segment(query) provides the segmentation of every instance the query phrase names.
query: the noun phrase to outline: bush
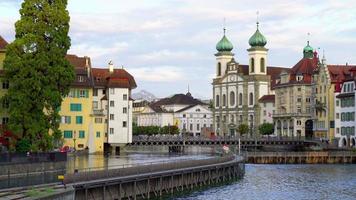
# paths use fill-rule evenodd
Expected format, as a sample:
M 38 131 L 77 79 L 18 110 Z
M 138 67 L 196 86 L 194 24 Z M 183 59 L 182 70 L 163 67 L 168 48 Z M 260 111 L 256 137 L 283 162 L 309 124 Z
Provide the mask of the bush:
M 265 135 L 270 135 L 274 133 L 274 128 L 273 124 L 269 123 L 264 123 L 260 125 L 259 128 L 260 134 Z
M 19 152 L 29 152 L 31 149 L 31 145 L 30 140 L 29 140 L 25 138 L 24 138 L 20 140 L 19 140 L 16 145 L 16 151 Z

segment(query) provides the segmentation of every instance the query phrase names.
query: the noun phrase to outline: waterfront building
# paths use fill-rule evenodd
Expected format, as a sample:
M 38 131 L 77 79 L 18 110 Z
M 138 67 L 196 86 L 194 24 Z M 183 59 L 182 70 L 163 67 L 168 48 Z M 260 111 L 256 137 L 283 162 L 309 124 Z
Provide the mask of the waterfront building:
M 87 149 L 91 152 L 96 152 L 109 151 L 113 149 L 118 151 L 120 146 L 132 142 L 132 107 L 131 90 L 137 87 L 134 78 L 125 69 L 114 69 L 114 65 L 110 62 L 108 68 L 93 68 L 89 57 L 79 57 L 75 55 L 67 55 L 66 58 L 74 67 L 76 75 L 75 79 L 71 86 L 69 94 L 64 98 L 59 111 L 61 118 L 60 129 L 63 135 L 63 146 L 67 146 L 79 150 Z M 3 61 L 5 57 L 5 47 L 8 43 L 0 37 L 0 69 L 3 70 Z M 6 111 L 9 102 L 2 102 L 1 117 L 1 125 L 6 125 L 8 118 Z M 0 92 L 1 96 L 6 93 L 9 83 L 2 82 L 2 86 Z
M 250 130 L 249 135 L 253 133 L 258 133 L 258 127 L 264 119 L 263 110 L 266 110 L 266 116 L 268 111 L 260 106 L 259 99 L 266 95 L 274 95 L 273 91 L 278 75 L 283 71 L 288 71 L 289 69 L 278 67 L 271 67 L 267 66 L 268 56 L 268 49 L 264 47 L 267 43 L 266 39 L 259 30 L 259 24 L 257 21 L 257 29 L 249 40 L 250 49 L 247 49 L 249 60 L 249 65 L 241 65 L 236 61 L 232 52 L 233 46 L 225 34 L 225 28 L 223 38 L 217 43 L 216 48 L 218 52 L 215 54 L 216 58 L 216 75 L 212 82 L 213 88 L 213 118 L 214 130 L 217 135 L 236 135 L 236 128 L 241 124 L 245 124 L 249 126 Z M 273 111 L 274 110 L 270 108 L 268 109 Z
M 336 120 L 340 120 L 339 118 L 340 112 L 335 113 L 335 92 L 338 92 L 340 89 L 339 85 L 346 79 L 350 77 L 350 69 L 354 66 L 346 65 L 327 65 L 326 60 L 324 55 L 320 63 L 314 73 L 313 78 L 312 94 L 313 112 L 313 125 L 314 137 L 327 139 L 331 142 L 334 141 L 336 132 L 339 134 L 339 129 L 335 130 Z
M 176 94 L 171 97 L 164 98 L 148 105 L 145 108 L 138 116 L 138 126 L 157 126 L 161 127 L 166 126 L 177 126 L 181 133 L 189 133 L 194 136 L 200 135 L 203 128 L 210 127 L 212 126 L 212 113 L 207 104 L 195 99 L 189 91 L 187 94 Z
M 350 71 L 348 78 L 341 83 L 337 89 L 335 93 L 335 106 L 336 104 L 335 113 L 335 119 L 336 123 L 335 132 L 335 137 L 338 141 L 338 147 L 356 147 L 356 141 L 355 124 L 356 126 L 355 115 L 356 110 L 355 103 L 355 92 L 356 92 L 355 88 L 356 67 L 353 67 Z
M 273 117 L 275 124 L 275 133 L 280 136 L 299 137 L 313 137 L 312 104 L 312 78 L 314 71 L 318 66 L 318 59 L 317 54 L 310 45 L 308 40 L 307 46 L 303 50 L 303 57 L 296 65 L 291 68 L 290 73 L 281 73 L 280 78 L 277 82 L 275 87 L 276 103 L 276 111 Z
M 265 95 L 261 97 L 258 102 L 261 109 L 260 112 L 260 116 L 261 116 L 260 120 L 260 124 L 266 123 L 270 123 L 273 124 L 273 115 L 275 111 L 275 95 Z
M 133 103 L 133 123 L 137 124 L 138 122 L 138 115 L 144 111 L 145 107 L 149 105 L 150 103 L 149 101 L 142 99 L 137 99 L 139 100 L 134 100 Z

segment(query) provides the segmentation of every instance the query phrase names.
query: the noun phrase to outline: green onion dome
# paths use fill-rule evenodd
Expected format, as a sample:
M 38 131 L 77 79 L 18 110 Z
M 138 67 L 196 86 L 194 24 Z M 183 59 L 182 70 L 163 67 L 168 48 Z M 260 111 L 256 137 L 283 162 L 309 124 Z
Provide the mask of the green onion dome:
M 255 33 L 253 34 L 249 40 L 249 43 L 251 47 L 263 47 L 267 44 L 267 40 L 266 39 L 259 30 L 259 24 L 257 21 L 257 29 Z
M 225 28 L 224 30 L 224 35 L 222 39 L 217 43 L 216 47 L 217 51 L 222 52 L 229 52 L 233 50 L 233 46 L 231 42 L 229 41 L 225 35 Z
M 313 56 L 313 51 L 314 51 L 313 47 L 310 46 L 309 41 L 307 41 L 307 45 L 304 47 L 303 52 L 304 58 L 312 58 Z

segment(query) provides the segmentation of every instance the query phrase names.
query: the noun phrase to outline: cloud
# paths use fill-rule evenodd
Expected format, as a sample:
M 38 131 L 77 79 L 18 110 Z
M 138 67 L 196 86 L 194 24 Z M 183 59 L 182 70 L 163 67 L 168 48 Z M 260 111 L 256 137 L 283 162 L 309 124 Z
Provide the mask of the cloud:
M 141 81 L 152 82 L 168 82 L 173 83 L 177 81 L 180 81 L 185 80 L 183 73 L 179 67 L 169 66 L 159 66 L 155 67 L 145 67 L 129 68 L 128 71 L 136 77 L 134 78 Z

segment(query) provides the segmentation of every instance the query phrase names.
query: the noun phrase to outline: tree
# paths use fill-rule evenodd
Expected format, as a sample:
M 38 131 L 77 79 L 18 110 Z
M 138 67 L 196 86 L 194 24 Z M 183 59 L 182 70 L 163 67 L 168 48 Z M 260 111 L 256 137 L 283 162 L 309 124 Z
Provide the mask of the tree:
M 270 135 L 274 133 L 274 128 L 273 124 L 269 123 L 264 123 L 259 126 L 259 130 L 260 134 L 265 135 Z
M 238 132 L 242 135 L 247 134 L 249 130 L 249 128 L 247 124 L 240 124 L 237 129 Z
M 61 138 L 61 133 L 59 129 L 60 117 L 58 113 L 63 97 L 68 94 L 69 88 L 75 77 L 74 69 L 65 58 L 67 51 L 70 47 L 70 39 L 68 35 L 70 17 L 66 8 L 67 4 L 67 0 L 25 0 L 22 4 L 20 11 L 20 20 L 16 22 L 15 27 L 16 32 L 15 39 L 12 43 L 7 46 L 6 57 L 4 61 L 4 79 L 10 83 L 8 91 L 4 98 L 9 99 L 9 122 L 8 126 L 10 130 L 22 138 L 28 139 L 32 151 L 45 151 L 53 148 L 53 141 Z

